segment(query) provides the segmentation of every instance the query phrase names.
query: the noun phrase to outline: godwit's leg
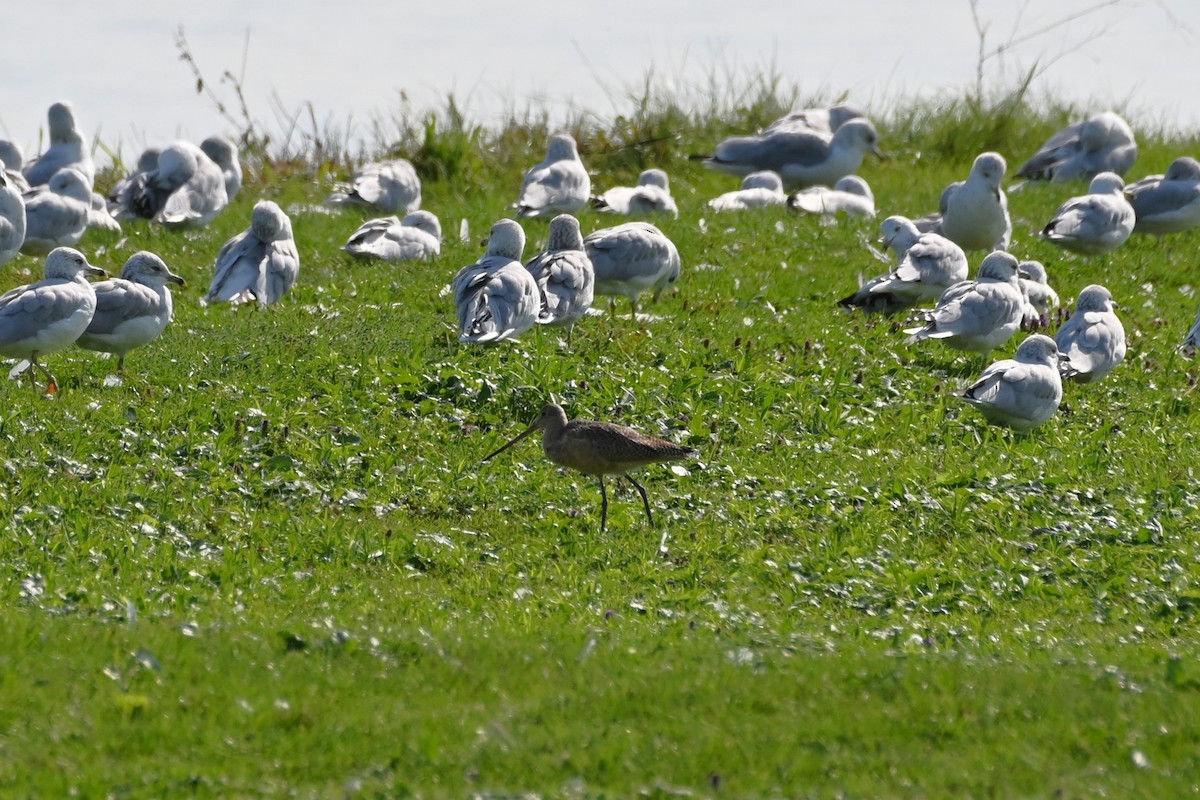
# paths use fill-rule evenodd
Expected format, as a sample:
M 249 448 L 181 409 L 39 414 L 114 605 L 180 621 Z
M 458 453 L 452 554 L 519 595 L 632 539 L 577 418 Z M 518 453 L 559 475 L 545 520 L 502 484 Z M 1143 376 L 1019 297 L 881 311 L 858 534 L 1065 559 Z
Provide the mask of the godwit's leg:
M 600 485 L 602 496 L 602 513 L 601 532 L 605 531 L 608 504 L 603 476 L 602 474 L 600 477 Z
M 635 487 L 641 496 L 650 526 L 653 527 L 653 521 L 647 495 L 643 487 L 635 480 L 627 474 L 623 476 Z

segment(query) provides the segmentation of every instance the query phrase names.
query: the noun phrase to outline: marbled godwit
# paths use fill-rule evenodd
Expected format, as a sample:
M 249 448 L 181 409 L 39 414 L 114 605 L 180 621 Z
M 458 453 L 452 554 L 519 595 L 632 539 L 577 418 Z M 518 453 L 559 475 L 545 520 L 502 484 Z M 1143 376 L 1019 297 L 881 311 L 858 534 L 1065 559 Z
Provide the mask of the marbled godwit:
M 899 260 L 898 265 L 890 272 L 876 277 L 861 286 L 857 292 L 839 301 L 843 307 L 860 307 L 869 312 L 894 313 L 921 303 L 937 301 L 941 294 L 952 285 L 966 279 L 968 275 L 968 262 L 964 252 L 957 244 L 938 234 L 920 233 L 912 221 L 902 216 L 886 218 L 881 225 L 885 245 L 890 248 Z
M 652 168 L 643 171 L 639 176 L 636 186 L 630 187 L 619 186 L 611 188 L 599 196 L 592 198 L 592 206 L 597 210 L 628 216 L 644 216 L 654 213 L 668 213 L 677 218 L 679 214 L 677 205 L 670 193 L 669 178 L 664 170 Z
M 410 213 L 402 219 L 396 216 L 390 216 L 367 221 L 356 230 L 342 249 L 354 257 L 365 260 L 377 259 L 386 261 L 397 262 L 430 258 L 439 254 L 442 236 L 440 221 L 432 212 L 421 210 Z
M 420 180 L 412 164 L 403 158 L 389 161 L 368 163 L 357 170 L 349 186 L 343 185 L 328 198 L 328 205 L 354 205 L 371 208 L 387 213 L 410 213 L 419 209 L 422 201 Z
M 587 204 L 591 189 L 590 177 L 580 159 L 575 141 L 570 135 L 560 134 L 550 137 L 545 160 L 531 168 L 525 176 L 521 194 L 515 206 L 518 217 L 548 217 L 559 213 L 579 211 Z
M 1113 370 L 1124 358 L 1127 350 L 1123 325 L 1114 312 L 1116 305 L 1107 287 L 1092 284 L 1086 287 L 1079 293 L 1075 313 L 1058 329 L 1055 339 L 1064 360 L 1061 376 L 1081 383 L 1089 383 L 1100 379 Z
M 40 369 L 49 380 L 47 394 L 54 394 L 57 390 L 56 380 L 37 360 L 39 356 L 55 353 L 69 346 L 84 332 L 96 311 L 96 295 L 85 275 L 107 276 L 105 271 L 89 264 L 83 254 L 71 248 L 59 247 L 50 252 L 45 261 L 44 280 L 13 289 L 0 296 L 0 356 L 28 360 L 33 372 Z
M 595 295 L 623 295 L 631 300 L 631 318 L 636 318 L 638 294 L 652 287 L 655 301 L 666 286 L 678 279 L 681 265 L 678 250 L 672 241 L 655 226 L 646 222 L 632 222 L 596 231 L 584 238 L 585 249 L 593 265 L 595 277 Z
M 524 230 L 514 220 L 502 219 L 493 224 L 488 238 L 486 254 L 475 263 L 464 267 L 455 276 L 452 285 L 460 329 L 459 342 L 491 344 L 513 338 L 536 325 L 540 303 L 537 283 L 520 261 L 525 242 Z
M 585 316 L 593 301 L 595 277 L 592 264 L 584 249 L 583 239 L 577 219 L 569 214 L 561 214 L 551 221 L 547 249 L 526 263 L 525 268 L 537 282 L 540 298 L 540 310 L 537 317 L 538 324 L 566 326 L 568 344 L 574 323 Z
M 125 357 L 129 351 L 148 343 L 160 335 L 172 318 L 173 302 L 167 282 L 185 286 L 184 279 L 173 273 L 157 255 L 144 251 L 133 254 L 126 262 L 119 278 L 92 285 L 96 295 L 96 310 L 86 330 L 76 341 L 79 346 L 89 350 L 115 353 L 118 357 L 117 371 L 122 371 Z
M 253 207 L 250 228 L 229 240 L 218 253 L 215 264 L 215 272 L 205 302 L 226 301 L 236 304 L 256 301 L 260 308 L 278 302 L 293 286 L 300 268 L 299 257 L 295 244 L 290 219 L 274 201 L 261 200 Z
M 1008 165 L 1000 153 L 986 152 L 977 156 L 966 180 L 954 182 L 947 186 L 940 197 L 938 211 L 924 216 L 914 221 L 920 231 L 938 233 L 953 241 L 965 250 L 1006 250 L 1011 237 L 1012 225 L 1007 206 L 1007 198 L 1001 186 Z
M 634 429 L 610 423 L 585 420 L 568 421 L 566 414 L 561 406 L 551 403 L 544 406 L 537 420 L 522 433 L 482 460 L 487 461 L 539 429 L 543 432 L 542 443 L 545 454 L 552 462 L 599 477 L 602 496 L 602 512 L 601 531 L 605 531 L 608 505 L 604 475 L 623 476 L 639 493 L 643 501 L 649 524 L 654 526 L 647 495 L 643 487 L 627 473 L 631 469 L 655 463 L 690 458 L 699 454 L 696 450 L 644 434 Z

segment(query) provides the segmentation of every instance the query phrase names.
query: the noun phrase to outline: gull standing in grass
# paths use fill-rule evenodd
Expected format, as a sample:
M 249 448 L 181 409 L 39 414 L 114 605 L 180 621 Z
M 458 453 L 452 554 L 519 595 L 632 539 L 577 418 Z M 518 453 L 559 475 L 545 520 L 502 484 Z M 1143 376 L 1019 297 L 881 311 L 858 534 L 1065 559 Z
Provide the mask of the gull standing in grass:
M 989 422 L 1021 431 L 1029 431 L 1047 422 L 1056 412 L 1061 402 L 1063 389 L 1059 369 L 1060 354 L 1054 340 L 1042 334 L 1032 334 L 1021 343 L 1012 359 L 1005 359 L 991 364 L 972 385 L 961 394 L 962 399 L 978 408 Z
M 912 221 L 902 216 L 891 216 L 881 224 L 885 245 L 897 255 L 899 262 L 896 268 L 867 282 L 855 293 L 839 301 L 843 307 L 860 307 L 869 312 L 894 313 L 923 303 L 935 301 L 951 286 L 968 279 L 968 262 L 964 252 L 957 244 L 937 234 L 919 232 Z
M 440 253 L 442 231 L 439 219 L 431 211 L 419 210 L 406 215 L 403 219 L 392 216 L 367 221 L 354 232 L 342 249 L 350 255 L 363 260 L 376 259 L 393 262 L 430 259 Z
M 678 279 L 681 269 L 680 256 L 674 243 L 654 225 L 644 222 L 631 222 L 619 226 L 598 230 L 584 238 L 584 247 L 593 266 L 595 277 L 595 294 L 613 296 L 618 295 L 628 297 L 631 303 L 631 319 L 636 319 L 638 294 L 647 289 L 654 289 L 653 300 L 657 300 L 663 290 Z
M 520 196 L 515 206 L 518 217 L 549 217 L 562 213 L 575 213 L 587 204 L 591 189 L 590 177 L 579 156 L 576 142 L 570 135 L 560 134 L 551 137 L 548 146 L 546 159 L 526 172 Z
M 197 145 L 184 141 L 178 141 L 160 151 L 154 170 L 135 177 L 128 204 L 114 215 L 121 219 L 143 218 L 169 226 L 190 226 L 203 227 L 210 223 L 228 203 L 224 176 L 220 168 Z
M 643 171 L 639 176 L 636 187 L 615 187 L 592 199 L 592 206 L 597 210 L 628 216 L 646 216 L 652 214 L 669 214 L 678 219 L 679 209 L 670 193 L 669 178 L 664 170 L 652 168 Z
M 935 308 L 918 313 L 916 318 L 922 325 L 903 331 L 909 335 L 906 344 L 928 339 L 942 339 L 950 346 L 956 349 L 981 353 L 986 357 L 993 349 L 1003 344 L 1020 328 L 1026 301 L 1018 283 L 1018 260 L 1007 252 L 997 251 L 988 255 L 982 262 L 978 279 L 954 284 L 942 294 Z
M 538 324 L 565 326 L 568 346 L 574 324 L 585 316 L 593 303 L 595 278 L 593 266 L 586 252 L 578 220 L 570 214 L 562 214 L 551 220 L 546 250 L 525 263 L 525 268 L 533 277 L 539 290 L 540 308 L 537 318 Z
M 786 204 L 788 198 L 783 189 L 783 183 L 778 173 L 768 170 L 751 173 L 744 178 L 739 190 L 725 193 L 709 201 L 708 206 L 719 212 L 738 211 Z
M 1128 124 L 1115 112 L 1104 112 L 1086 120 L 1069 125 L 1050 138 L 1016 173 L 1017 177 L 1033 180 L 1048 180 L 1054 182 L 1063 182 L 1079 178 L 1090 179 L 1102 172 L 1113 172 L 1123 176 L 1137 159 L 1137 147 L 1133 133 Z
M 52 374 L 37 361 L 39 357 L 55 353 L 71 345 L 88 327 L 96 308 L 96 294 L 86 275 L 108 276 L 103 270 L 89 264 L 85 256 L 78 251 L 67 247 L 59 247 L 51 251 L 46 258 L 42 281 L 12 289 L 0 297 L 0 356 L 25 360 L 32 371 L 41 370 L 48 380 L 46 394 L 57 394 L 57 382 Z M 20 363 L 9 375 L 14 376 L 28 368 Z
M 57 171 L 48 184 L 34 187 L 24 197 L 26 220 L 25 238 L 21 250 L 24 254 L 35 255 L 47 254 L 56 247 L 73 245 L 79 242 L 88 227 L 91 211 L 91 188 L 84 174 L 74 167 L 67 167 Z
M 1007 198 L 1001 186 L 1007 167 L 1004 157 L 994 152 L 986 152 L 977 157 L 966 180 L 952 183 L 946 187 L 939 200 L 939 211 L 916 219 L 915 223 L 921 231 L 938 233 L 955 242 L 965 250 L 1003 250 L 1008 248 L 1012 232 L 1012 225 L 1007 206 Z
M 608 503 L 604 480 L 605 475 L 624 477 L 638 492 L 642 498 L 649 525 L 654 526 L 646 491 L 628 472 L 633 469 L 651 464 L 697 457 L 698 451 L 612 423 L 584 420 L 568 421 L 564 408 L 554 403 L 545 405 L 537 420 L 519 435 L 482 460 L 486 462 L 536 431 L 541 430 L 544 453 L 552 462 L 599 478 L 602 496 L 601 533 L 606 527 Z
M 216 257 L 214 276 L 204 302 L 229 302 L 234 305 L 255 301 L 260 308 L 276 303 L 291 289 L 298 275 L 300 263 L 289 218 L 275 202 L 261 199 L 253 208 L 250 228 L 227 241 Z
M 793 190 L 816 185 L 831 186 L 844 177 L 858 172 L 866 153 L 872 152 L 881 157 L 875 129 L 868 120 L 857 118 L 846 122 L 831 136 L 810 131 L 770 131 L 758 136 L 738 136 L 722 140 L 711 157 L 698 156 L 709 168 L 743 177 L 754 171 L 771 170 L 779 174 L 784 184 Z
M 18 188 L 14 186 L 9 176 L 0 171 L 0 266 L 13 259 L 21 249 L 26 235 L 27 221 L 24 200 Z
M 95 313 L 86 329 L 75 342 L 84 349 L 117 354 L 117 371 L 122 371 L 126 353 L 159 337 L 173 317 L 173 301 L 167 283 L 185 286 L 185 280 L 171 271 L 159 256 L 146 251 L 141 251 L 132 255 L 125 263 L 120 277 L 93 284 L 96 300 Z
M 787 205 L 794 210 L 831 217 L 841 214 L 851 217 L 869 219 L 875 216 L 874 196 L 867 182 L 859 176 L 851 175 L 842 178 L 832 187 L 816 186 L 798 191 L 787 198 Z
M 382 212 L 396 214 L 403 213 L 407 214 L 419 209 L 422 201 L 420 180 L 411 162 L 405 159 L 395 159 L 387 161 L 368 163 L 357 170 L 350 184 L 339 187 L 328 199 L 330 205 L 354 205 L 372 208 Z
M 21 170 L 24 162 L 23 155 L 19 147 L 15 143 L 8 140 L 0 140 L 0 160 L 3 164 L 2 172 L 9 185 L 21 194 L 27 192 L 31 187 Z
M 1134 210 L 1136 220 L 1133 232 L 1158 235 L 1185 231 L 1200 225 L 1200 162 L 1193 158 L 1184 156 L 1173 161 L 1164 175 L 1148 176 L 1126 187 L 1125 194 Z
M 1135 211 L 1124 195 L 1124 183 L 1120 176 L 1111 172 L 1103 172 L 1092 179 L 1087 195 L 1073 198 L 1064 203 L 1041 232 L 1041 236 L 1052 243 L 1078 254 L 1093 255 L 1108 253 L 1123 245 L 1133 231 L 1136 220 Z
M 763 132 L 814 132 L 831 137 L 843 125 L 852 119 L 865 118 L 865 114 L 858 108 L 847 104 L 841 104 L 826 108 L 814 108 L 795 110 L 776 120 L 767 127 Z
M 1020 262 L 1018 266 L 1019 281 L 1026 303 L 1022 325 L 1023 329 L 1032 330 L 1049 327 L 1049 314 L 1060 305 L 1059 295 L 1048 285 L 1048 276 L 1044 265 L 1037 261 L 1029 260 Z
M 1116 304 L 1106 286 L 1092 284 L 1086 287 L 1079 294 L 1075 311 L 1059 329 L 1055 337 L 1058 348 L 1064 359 L 1061 369 L 1062 377 L 1084 384 L 1097 381 L 1113 370 L 1123 359 L 1127 351 L 1124 327 L 1115 313 Z
M 463 267 L 454 278 L 452 288 L 460 329 L 459 342 L 493 344 L 514 338 L 537 324 L 540 305 L 538 284 L 520 262 L 525 244 L 525 234 L 520 225 L 513 220 L 503 219 L 493 224 L 488 238 L 486 254 L 473 264 Z
M 85 176 L 89 190 L 95 178 L 95 164 L 90 154 L 84 146 L 84 140 L 77 127 L 73 106 L 66 101 L 52 104 L 48 111 L 48 124 L 50 145 L 44 153 L 24 168 L 24 175 L 32 187 L 48 183 L 59 170 L 68 167 L 75 167 Z
M 239 193 L 243 182 L 243 175 L 236 146 L 229 140 L 222 136 L 214 136 L 205 139 L 200 143 L 200 148 L 221 170 L 226 188 L 227 202 L 231 203 Z

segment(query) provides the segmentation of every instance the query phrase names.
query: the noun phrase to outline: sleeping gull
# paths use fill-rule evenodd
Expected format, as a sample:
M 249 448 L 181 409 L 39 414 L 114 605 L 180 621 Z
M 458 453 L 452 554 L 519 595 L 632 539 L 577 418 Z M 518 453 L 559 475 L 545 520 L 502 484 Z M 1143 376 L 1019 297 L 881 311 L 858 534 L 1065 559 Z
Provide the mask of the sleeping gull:
M 420 210 L 408 214 L 402 219 L 392 216 L 367 221 L 354 232 L 342 249 L 354 257 L 365 260 L 377 259 L 394 262 L 427 259 L 440 254 L 442 232 L 439 219 L 432 212 Z
M 941 296 L 935 308 L 920 312 L 916 318 L 922 325 L 903 331 L 910 334 L 906 342 L 911 343 L 929 338 L 942 339 L 952 348 L 986 354 L 1004 343 L 1018 330 L 1023 317 L 1025 301 L 1018 283 L 1017 259 L 1006 252 L 997 251 L 988 255 L 982 262 L 976 281 L 963 281 L 948 288 Z
M 93 191 L 90 195 L 90 199 L 88 219 L 88 227 L 97 228 L 118 234 L 123 232 L 119 222 L 110 212 L 107 201 L 105 197 Z
M 116 213 L 117 219 L 142 217 L 169 226 L 207 226 L 228 203 L 224 176 L 220 168 L 197 145 L 184 141 L 178 141 L 160 151 L 155 169 L 136 177 L 127 205 Z
M 851 105 L 840 104 L 827 108 L 814 108 L 795 110 L 772 122 L 763 132 L 797 132 L 810 131 L 831 137 L 842 125 L 853 119 L 866 117 L 861 110 Z
M 740 189 L 725 193 L 709 201 L 708 206 L 719 212 L 747 210 L 753 208 L 760 208 L 785 204 L 788 196 L 784 193 L 782 180 L 778 174 L 768 169 L 751 173 L 744 178 Z
M 140 183 L 146 180 L 145 176 L 157 168 L 161 149 L 156 147 L 145 148 L 140 155 L 135 168 L 130 174 L 116 183 L 109 192 L 108 197 L 110 214 L 115 217 L 124 216 L 128 219 L 135 215 L 125 213 L 131 206 L 133 195 Z
M 20 250 L 25 238 L 27 222 L 24 201 L 20 192 L 12 183 L 7 175 L 0 173 L 0 266 L 13 259 Z
M 80 241 L 87 228 L 91 212 L 91 190 L 85 175 L 72 166 L 57 171 L 48 184 L 35 187 L 24 198 L 26 214 L 26 232 L 21 251 L 29 255 L 45 254 L 57 247 L 74 245 Z
M 204 302 L 227 301 L 234 305 L 254 301 L 261 308 L 278 302 L 292 287 L 298 275 L 300 265 L 290 220 L 274 201 L 260 200 L 253 208 L 250 228 L 227 241 L 216 256 L 214 276 Z
M 1012 234 L 1012 226 L 1007 207 L 1007 199 L 1001 185 L 1007 166 L 1003 156 L 994 152 L 986 152 L 977 157 L 966 180 L 952 183 L 943 191 L 939 201 L 939 211 L 914 220 L 920 230 L 938 233 L 957 243 L 965 250 L 1006 250 Z
M 593 302 L 595 278 L 593 266 L 584 249 L 584 242 L 577 219 L 569 214 L 562 214 L 551 220 L 548 240 L 545 251 L 526 262 L 525 267 L 533 277 L 539 289 L 540 308 L 537 318 L 538 324 L 565 326 L 568 346 L 574 324 L 586 315 Z
M 387 213 L 410 213 L 419 209 L 421 205 L 421 182 L 411 162 L 403 158 L 388 161 L 368 163 L 357 170 L 349 186 L 342 186 L 330 196 L 328 202 L 332 205 L 353 205 L 369 207 Z
M 1063 182 L 1079 178 L 1090 179 L 1102 172 L 1113 172 L 1123 176 L 1137 159 L 1137 145 L 1129 125 L 1117 113 L 1105 112 L 1068 126 L 1051 137 L 1016 173 L 1017 177 L 1058 182 Z
M 233 202 L 240 191 L 243 181 L 243 175 L 236 147 L 230 140 L 221 136 L 215 136 L 204 139 L 200 144 L 200 148 L 220 169 L 224 178 L 227 198 L 227 202 Z
M 184 279 L 173 273 L 157 255 L 146 251 L 134 253 L 125 263 L 120 278 L 103 281 L 93 285 L 96 298 L 95 314 L 75 343 L 85 349 L 117 354 L 117 371 L 122 371 L 127 352 L 158 338 L 172 318 L 173 308 L 171 292 L 167 286 L 168 282 L 184 286 Z
M 702 159 L 709 168 L 741 176 L 760 170 L 772 170 L 779 174 L 786 186 L 796 189 L 817 185 L 831 186 L 845 176 L 857 173 L 867 152 L 882 156 L 877 146 L 877 134 L 872 124 L 864 119 L 852 119 L 841 126 L 831 137 L 809 131 L 775 131 L 756 136 L 739 136 L 726 139 L 718 145 L 713 156 Z
M 825 216 L 833 216 L 844 214 L 849 217 L 864 218 L 871 218 L 875 216 L 874 196 L 867 182 L 859 176 L 851 175 L 842 178 L 832 188 L 816 186 L 798 191 L 787 198 L 787 205 L 794 210 Z
M 1103 172 L 1092 179 L 1087 195 L 1073 198 L 1064 203 L 1041 232 L 1042 237 L 1055 244 L 1073 252 L 1088 255 L 1108 253 L 1123 245 L 1133 231 L 1136 218 L 1134 210 L 1123 194 L 1124 183 L 1120 176 L 1110 172 Z
M 24 162 L 23 155 L 20 149 L 14 142 L 7 140 L 0 140 L 0 160 L 3 164 L 3 173 L 10 186 L 22 194 L 26 192 L 31 188 L 22 171 Z
M 84 175 L 90 188 L 95 178 L 95 165 L 89 152 L 85 149 L 82 135 L 78 131 L 73 106 L 66 102 L 59 102 L 50 106 L 48 113 L 49 141 L 50 145 L 44 153 L 24 168 L 24 175 L 32 187 L 48 183 L 55 173 L 66 167 L 75 167 Z
M 636 186 L 630 187 L 621 186 L 612 188 L 591 200 L 594 209 L 628 216 L 644 216 L 656 213 L 668 213 L 677 218 L 679 214 L 678 208 L 670 193 L 669 178 L 664 170 L 652 168 L 643 171 L 639 176 Z
M 86 329 L 94 314 L 96 306 L 96 295 L 85 275 L 108 276 L 103 270 L 90 265 L 83 254 L 71 248 L 62 247 L 51 250 L 45 261 L 44 280 L 13 289 L 0 296 L 0 356 L 26 360 L 34 370 L 41 370 L 48 380 L 46 394 L 56 394 L 57 381 L 38 361 L 39 357 L 58 352 L 73 343 Z M 21 364 L 9 376 L 23 372 Z
M 989 422 L 1021 431 L 1029 431 L 1047 422 L 1057 411 L 1062 399 L 1062 384 L 1059 372 L 1059 352 L 1054 340 L 1042 334 L 1032 334 L 1020 344 L 1013 358 L 996 362 L 987 367 L 977 380 L 962 393 L 962 399 L 978 408 Z
M 862 307 L 865 311 L 892 313 L 923 303 L 936 301 L 950 286 L 965 280 L 968 275 L 968 262 L 963 250 L 955 243 L 937 234 L 919 232 L 911 220 L 898 216 L 886 218 L 881 226 L 885 244 L 897 254 L 900 262 L 894 269 L 867 282 L 855 293 L 839 301 L 840 305 L 847 307 Z
M 537 283 L 520 262 L 525 242 L 525 233 L 514 220 L 501 219 L 492 226 L 487 243 L 487 252 L 475 263 L 462 268 L 453 279 L 452 287 L 460 329 L 459 342 L 494 344 L 514 338 L 537 324 L 540 302 Z
M 575 140 L 570 135 L 560 134 L 550 137 L 545 160 L 531 168 L 526 174 L 520 196 L 515 206 L 518 217 L 548 217 L 563 213 L 572 213 L 581 209 L 587 204 L 591 189 L 590 178 L 579 156 Z
M 1049 327 L 1049 314 L 1059 306 L 1060 300 L 1056 292 L 1048 285 L 1048 275 L 1042 262 L 1031 260 L 1019 262 L 1018 269 L 1019 281 L 1026 303 L 1022 327 L 1027 330 Z
M 1200 225 L 1200 162 L 1193 158 L 1184 156 L 1173 161 L 1164 175 L 1149 176 L 1127 186 L 1125 194 L 1134 210 L 1136 219 L 1134 232 L 1158 235 L 1185 231 Z
M 1124 328 L 1114 311 L 1116 305 L 1109 290 L 1103 286 L 1094 284 L 1086 287 L 1079 294 L 1075 311 L 1057 332 L 1055 339 L 1064 360 L 1061 368 L 1062 376 L 1084 384 L 1096 381 L 1108 374 L 1122 361 L 1126 353 L 1126 344 Z
M 631 318 L 636 319 L 638 294 L 647 289 L 654 289 L 653 300 L 657 300 L 664 288 L 678 279 L 681 268 L 679 253 L 673 242 L 654 225 L 644 222 L 631 222 L 619 226 L 598 230 L 584 238 L 584 246 L 595 271 L 595 295 L 622 295 L 631 300 Z

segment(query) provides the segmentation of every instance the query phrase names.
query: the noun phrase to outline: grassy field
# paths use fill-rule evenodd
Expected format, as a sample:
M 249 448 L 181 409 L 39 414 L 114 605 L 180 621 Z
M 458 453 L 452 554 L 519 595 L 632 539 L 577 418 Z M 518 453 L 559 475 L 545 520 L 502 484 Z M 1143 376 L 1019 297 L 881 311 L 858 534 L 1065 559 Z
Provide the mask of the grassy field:
M 679 115 L 645 116 L 578 133 L 598 190 L 633 178 L 643 164 L 666 165 L 682 217 L 659 222 L 683 255 L 682 279 L 636 324 L 627 309 L 579 324 L 569 351 L 552 330 L 529 331 L 518 343 L 484 350 L 460 347 L 446 285 L 515 196 L 523 169 L 541 159 L 544 130 L 430 131 L 410 154 L 426 174 L 424 206 L 440 215 L 448 236 L 438 261 L 398 266 L 355 263 L 337 249 L 365 216 L 313 212 L 330 187 L 331 171 L 257 164 L 240 198 L 207 230 L 181 234 L 136 224 L 120 239 L 90 232 L 80 248 L 112 272 L 136 249 L 155 250 L 192 285 L 176 295 L 176 320 L 159 341 L 130 355 L 119 386 L 106 381 L 116 362 L 76 350 L 47 359 L 63 389 L 51 402 L 18 381 L 1 383 L 5 534 L 0 545 L 0 795 L 16 797 L 597 797 L 1176 797 L 1200 792 L 1200 496 L 1196 488 L 1196 367 L 1174 351 L 1196 313 L 1197 234 L 1137 239 L 1107 258 L 1071 258 L 1034 237 L 1061 201 L 1084 187 L 1031 185 L 1011 196 L 1017 256 L 1042 259 L 1065 302 L 1091 281 L 1112 289 L 1131 340 L 1126 363 L 1099 385 L 1069 386 L 1059 415 L 1031 436 L 992 428 L 952 395 L 984 366 L 935 342 L 906 346 L 896 321 L 842 313 L 834 302 L 880 268 L 865 249 L 876 223 L 826 225 L 784 210 L 715 218 L 702 203 L 737 183 L 684 159 L 755 116 L 683 127 Z M 890 159 L 863 166 L 883 215 L 932 211 L 945 183 L 965 176 L 975 152 L 996 147 L 1014 169 L 1065 117 L 1025 112 L 999 126 L 943 108 L 883 126 Z M 622 422 L 700 449 L 684 475 L 659 466 L 642 472 L 658 525 L 651 530 L 631 489 L 610 490 L 609 531 L 600 535 L 597 481 L 553 468 L 532 440 L 480 467 L 479 459 L 526 426 L 552 395 L 573 415 Z M 290 207 L 303 266 L 294 292 L 266 312 L 199 305 L 218 246 L 245 226 L 259 197 Z M 1159 171 L 1198 142 L 1160 137 L 1145 144 L 1131 177 Z M 3 288 L 39 277 L 41 262 L 23 257 L 0 269 Z M 530 257 L 548 225 L 527 221 Z M 585 233 L 618 220 L 584 212 Z

